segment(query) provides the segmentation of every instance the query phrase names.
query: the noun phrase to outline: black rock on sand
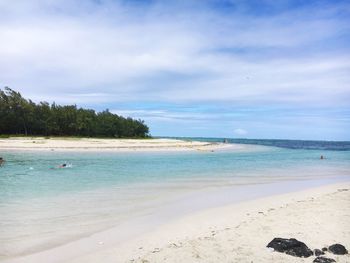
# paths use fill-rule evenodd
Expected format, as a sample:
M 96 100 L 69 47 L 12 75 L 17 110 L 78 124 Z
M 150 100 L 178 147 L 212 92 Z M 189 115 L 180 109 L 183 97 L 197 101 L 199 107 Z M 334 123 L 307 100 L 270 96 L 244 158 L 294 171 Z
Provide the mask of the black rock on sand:
M 329 246 L 328 250 L 334 254 L 339 255 L 349 254 L 348 253 L 347 249 L 342 245 L 340 244 L 334 244 L 330 246 Z
M 283 253 L 285 253 L 292 256 L 299 257 L 309 257 L 313 255 L 313 253 L 305 244 L 305 243 L 299 241 L 293 238 L 289 239 L 279 238 L 274 238 L 267 246 L 267 247 L 272 248 L 276 251 Z
M 323 251 L 319 249 L 314 249 L 314 255 L 317 256 L 324 255 L 325 254 L 324 251 Z
M 312 262 L 317 263 L 329 263 L 336 262 L 334 259 L 323 257 L 318 257 Z

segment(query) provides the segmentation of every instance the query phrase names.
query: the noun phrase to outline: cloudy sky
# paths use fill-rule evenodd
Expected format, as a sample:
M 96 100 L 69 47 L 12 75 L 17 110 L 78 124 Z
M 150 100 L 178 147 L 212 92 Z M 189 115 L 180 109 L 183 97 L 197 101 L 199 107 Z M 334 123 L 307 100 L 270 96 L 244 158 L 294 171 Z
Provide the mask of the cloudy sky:
M 92 108 L 99 111 L 107 108 L 114 113 L 144 119 L 155 136 L 192 136 L 246 138 L 272 138 L 350 140 L 350 1 L 228 0 L 180 0 L 176 1 L 128 0 L 0 0 L 0 87 L 9 86 L 35 101 L 46 101 Z

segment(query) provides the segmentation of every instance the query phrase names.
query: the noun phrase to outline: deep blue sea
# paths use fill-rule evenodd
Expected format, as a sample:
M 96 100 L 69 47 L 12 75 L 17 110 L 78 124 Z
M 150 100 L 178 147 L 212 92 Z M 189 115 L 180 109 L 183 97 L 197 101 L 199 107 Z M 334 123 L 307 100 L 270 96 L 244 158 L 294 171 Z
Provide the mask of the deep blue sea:
M 258 197 L 260 192 L 249 190 L 251 186 L 281 184 L 273 191 L 287 191 L 312 182 L 319 184 L 350 180 L 350 142 L 327 142 L 305 141 L 228 139 L 228 143 L 242 143 L 255 145 L 247 150 L 204 152 L 200 151 L 186 152 L 154 152 L 106 153 L 58 152 L 0 151 L 0 156 L 6 159 L 6 164 L 0 168 L 0 244 L 0 259 L 33 253 L 65 243 L 111 227 L 115 227 L 128 220 L 154 214 L 167 207 L 177 207 L 171 211 L 157 216 L 158 220 L 171 217 L 185 212 L 230 202 L 240 195 L 240 199 Z M 195 140 L 222 142 L 223 138 L 185 138 Z M 63 169 L 52 169 L 63 163 L 68 163 L 70 167 Z M 203 192 L 208 199 L 194 197 Z M 188 196 L 192 196 L 193 206 L 188 200 Z M 186 198 L 185 205 L 179 205 Z M 321 154 L 326 159 L 320 160 Z
M 269 146 L 286 148 L 291 149 L 319 150 L 347 151 L 350 151 L 350 141 L 327 141 L 305 140 L 298 140 L 276 139 L 255 139 L 233 138 L 214 138 L 208 137 L 210 138 L 200 137 L 168 137 L 173 138 L 187 140 L 203 141 L 212 142 L 222 142 L 226 140 L 229 143 L 249 144 Z

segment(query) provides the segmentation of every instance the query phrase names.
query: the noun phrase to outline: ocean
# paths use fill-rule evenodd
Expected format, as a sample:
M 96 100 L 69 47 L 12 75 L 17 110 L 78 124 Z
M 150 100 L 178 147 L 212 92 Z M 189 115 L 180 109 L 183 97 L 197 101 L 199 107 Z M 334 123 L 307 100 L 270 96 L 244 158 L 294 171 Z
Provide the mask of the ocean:
M 207 137 L 209 138 L 201 137 L 167 137 L 170 138 L 188 140 L 202 141 L 211 142 L 222 142 L 225 140 L 229 143 L 249 144 L 254 145 L 258 145 L 278 147 L 290 149 L 318 150 L 324 150 L 345 151 L 350 151 L 350 141 L 327 141 L 305 140 L 298 140 L 276 139 L 255 139 L 233 138 L 235 139 L 229 138 L 215 138 Z
M 146 228 L 150 229 L 152 224 L 164 222 L 193 211 L 237 201 L 247 200 L 266 195 L 301 189 L 310 186 L 350 180 L 350 142 L 325 142 L 305 141 L 228 139 L 228 143 L 243 143 L 256 145 L 249 150 L 205 152 L 154 152 L 106 153 L 58 152 L 0 151 L 0 155 L 6 159 L 6 164 L 0 170 L 0 260 L 38 252 L 67 243 L 106 229 L 117 227 L 131 221 L 140 222 L 146 217 L 149 223 Z M 223 138 L 187 138 L 185 139 L 222 142 Z M 67 163 L 69 167 L 62 169 L 54 168 L 63 163 Z M 321 154 L 326 159 L 320 160 Z

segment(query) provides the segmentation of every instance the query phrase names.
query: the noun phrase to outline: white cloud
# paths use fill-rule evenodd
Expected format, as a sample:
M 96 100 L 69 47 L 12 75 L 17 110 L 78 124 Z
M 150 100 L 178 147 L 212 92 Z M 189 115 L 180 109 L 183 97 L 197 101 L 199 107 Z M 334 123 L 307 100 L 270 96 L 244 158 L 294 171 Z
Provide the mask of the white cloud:
M 191 112 L 181 112 L 174 110 L 130 110 L 114 109 L 110 112 L 123 116 L 129 116 L 138 119 L 156 120 L 169 121 L 179 121 L 184 122 L 205 121 L 216 120 L 219 118 L 213 114 L 207 114 Z
M 248 132 L 246 130 L 239 128 L 237 130 L 236 128 L 233 132 L 235 133 L 233 134 L 240 135 L 246 135 Z
M 234 1 L 238 8 L 230 12 L 217 10 L 208 4 L 216 1 L 152 1 L 148 4 L 125 1 L 27 0 L 12 1 L 0 0 L 0 87 L 6 85 L 35 100 L 55 101 L 59 103 L 75 103 L 85 106 L 116 109 L 116 113 L 158 121 L 208 122 L 223 119 L 227 122 L 236 121 L 230 112 L 212 113 L 195 108 L 187 111 L 167 109 L 163 107 L 143 108 L 144 103 L 187 105 L 219 105 L 224 103 L 251 108 L 272 105 L 289 108 L 310 107 L 346 107 L 350 98 L 350 56 L 348 45 L 350 26 L 349 4 L 314 4 L 266 15 L 259 15 L 248 12 L 242 6 L 250 1 Z M 253 134 L 253 126 L 247 126 L 243 123 L 231 123 L 228 130 L 243 126 Z M 136 107 L 117 106 L 123 103 L 140 104 Z
M 264 49 L 298 49 L 318 41 L 323 41 L 338 35 L 349 27 L 345 21 L 333 15 L 339 9 L 319 10 L 311 13 L 309 9 L 266 17 L 256 17 L 242 14 L 224 15 L 208 9 L 200 12 L 190 9 L 184 15 L 173 11 L 169 17 L 170 9 L 159 3 L 141 13 L 136 7 L 123 5 L 118 2 L 103 2 L 99 5 L 89 2 L 81 7 L 74 1 L 36 1 L 29 5 L 26 1 L 13 2 L 1 1 L 0 7 L 8 16 L 1 20 L 0 33 L 1 38 L 7 41 L 0 41 L 0 68 L 2 85 L 8 85 L 28 95 L 50 100 L 67 98 L 71 94 L 95 93 L 97 89 L 106 95 L 100 97 L 101 101 L 149 100 L 186 101 L 223 101 L 251 100 L 284 101 L 301 101 L 321 103 L 325 101 L 337 102 L 349 94 L 349 56 L 341 52 L 328 52 L 324 50 L 314 53 L 310 47 L 311 55 L 305 54 L 301 56 L 292 51 L 277 55 L 265 54 Z M 77 102 L 94 102 L 96 98 L 87 96 L 77 96 Z M 171 77 L 174 73 L 178 77 Z

